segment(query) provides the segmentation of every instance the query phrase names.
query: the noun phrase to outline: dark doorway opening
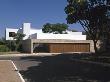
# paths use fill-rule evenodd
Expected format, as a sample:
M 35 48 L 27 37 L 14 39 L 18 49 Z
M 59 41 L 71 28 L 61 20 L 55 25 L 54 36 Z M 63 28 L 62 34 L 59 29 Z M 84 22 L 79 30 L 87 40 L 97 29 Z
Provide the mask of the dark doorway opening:
M 36 45 L 34 48 L 33 52 L 36 53 L 38 53 L 49 52 L 49 49 L 48 44 L 43 44 L 45 43 L 41 44 L 33 44 Z

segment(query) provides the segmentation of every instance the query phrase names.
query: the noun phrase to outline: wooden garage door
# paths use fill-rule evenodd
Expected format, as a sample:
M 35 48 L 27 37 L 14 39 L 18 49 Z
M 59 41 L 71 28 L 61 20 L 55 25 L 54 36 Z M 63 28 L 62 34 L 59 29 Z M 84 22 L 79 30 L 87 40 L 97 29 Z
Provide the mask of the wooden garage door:
M 90 50 L 90 44 L 88 43 L 68 43 L 70 44 L 66 43 L 51 43 L 53 44 L 49 44 L 49 51 L 52 53 L 57 53 L 70 52 L 89 52 Z

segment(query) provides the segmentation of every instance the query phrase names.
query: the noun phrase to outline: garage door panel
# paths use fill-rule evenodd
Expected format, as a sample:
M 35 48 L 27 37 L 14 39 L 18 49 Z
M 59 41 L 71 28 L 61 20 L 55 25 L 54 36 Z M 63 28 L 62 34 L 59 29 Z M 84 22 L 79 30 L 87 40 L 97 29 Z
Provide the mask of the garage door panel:
M 60 44 L 56 43 L 51 43 L 53 44 L 49 44 L 49 46 L 50 52 L 55 53 L 69 52 L 89 52 L 90 50 L 90 44 L 88 43 L 73 43 L 75 44 L 71 43 L 67 44 L 68 43 L 61 43 L 63 44 L 59 43 Z

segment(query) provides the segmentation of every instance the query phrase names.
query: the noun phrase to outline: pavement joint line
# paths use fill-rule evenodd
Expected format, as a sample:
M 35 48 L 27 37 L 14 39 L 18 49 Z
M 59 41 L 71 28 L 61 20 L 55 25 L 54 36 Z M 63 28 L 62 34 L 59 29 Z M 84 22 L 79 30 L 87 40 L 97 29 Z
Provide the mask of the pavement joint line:
M 18 75 L 20 78 L 22 82 L 26 82 L 25 81 L 22 76 L 18 70 L 18 69 L 12 60 L 10 60 L 18 74 Z

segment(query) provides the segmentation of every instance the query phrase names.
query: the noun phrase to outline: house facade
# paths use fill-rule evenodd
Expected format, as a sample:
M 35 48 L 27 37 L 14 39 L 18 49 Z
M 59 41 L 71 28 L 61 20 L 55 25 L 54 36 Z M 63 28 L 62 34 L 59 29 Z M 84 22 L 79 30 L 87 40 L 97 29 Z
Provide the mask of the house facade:
M 25 34 L 25 37 L 23 37 L 23 41 L 22 44 L 23 48 L 23 52 L 30 53 L 42 52 L 55 53 L 71 52 L 94 52 L 93 46 L 93 42 L 89 41 L 86 40 L 86 35 L 83 35 L 82 32 L 74 32 L 66 30 L 66 33 L 68 34 L 60 34 L 48 33 L 44 33 L 43 34 L 42 29 L 35 29 L 31 27 L 31 23 L 23 23 L 22 27 L 17 29 L 11 28 L 6 28 L 6 29 L 5 33 L 6 32 L 5 36 L 6 40 L 14 40 L 14 36 L 16 33 L 20 33 Z
M 11 28 L 6 28 L 5 35 L 6 40 L 14 40 L 14 38 L 13 38 L 15 33 L 20 33 L 25 34 L 25 38 L 24 36 L 23 40 L 30 39 L 60 39 L 75 40 L 86 40 L 86 35 L 82 35 L 82 32 L 77 32 L 67 31 L 69 30 L 65 31 L 68 33 L 66 34 L 58 34 L 48 33 L 44 33 L 43 34 L 42 29 L 35 29 L 31 27 L 31 23 L 23 23 L 22 27 L 17 29 Z

